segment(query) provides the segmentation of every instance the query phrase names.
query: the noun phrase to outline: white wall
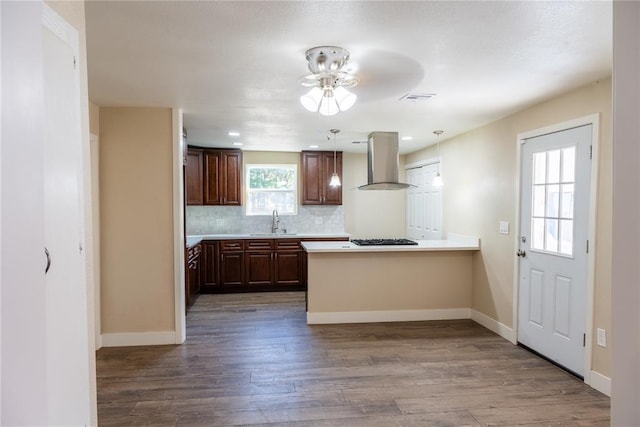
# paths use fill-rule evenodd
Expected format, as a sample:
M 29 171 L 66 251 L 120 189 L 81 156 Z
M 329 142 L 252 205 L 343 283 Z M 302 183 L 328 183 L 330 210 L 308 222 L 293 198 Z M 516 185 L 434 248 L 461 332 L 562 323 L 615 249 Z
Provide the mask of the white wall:
M 615 1 L 614 6 L 614 20 L 613 107 L 614 111 L 613 200 L 613 269 L 612 302 L 614 308 L 612 318 L 612 401 L 611 424 L 615 426 L 631 426 L 640 423 L 640 290 L 640 193 L 638 189 L 640 182 L 640 92 L 640 3 Z

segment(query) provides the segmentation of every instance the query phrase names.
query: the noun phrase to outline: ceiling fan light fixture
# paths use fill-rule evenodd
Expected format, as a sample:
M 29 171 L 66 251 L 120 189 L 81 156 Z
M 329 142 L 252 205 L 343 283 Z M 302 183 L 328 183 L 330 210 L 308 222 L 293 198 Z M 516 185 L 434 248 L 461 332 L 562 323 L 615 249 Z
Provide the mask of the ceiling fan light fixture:
M 334 115 L 341 111 L 345 111 L 353 106 L 358 97 L 345 88 L 357 85 L 358 77 L 342 70 L 349 59 L 349 53 L 346 49 L 334 46 L 320 46 L 306 50 L 306 58 L 308 62 L 308 68 L 313 73 L 300 78 L 299 83 L 303 86 L 312 88 L 308 93 L 300 97 L 300 101 L 304 108 L 312 112 L 318 112 L 322 115 L 329 116 Z

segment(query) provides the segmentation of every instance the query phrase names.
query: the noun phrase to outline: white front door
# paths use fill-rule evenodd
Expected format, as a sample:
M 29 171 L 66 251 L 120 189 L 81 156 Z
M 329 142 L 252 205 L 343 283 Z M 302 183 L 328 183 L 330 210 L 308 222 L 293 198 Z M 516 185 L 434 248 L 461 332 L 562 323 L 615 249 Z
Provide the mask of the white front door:
M 586 314 L 588 263 L 588 228 L 591 162 L 590 158 L 592 125 L 578 127 L 524 140 L 522 148 L 521 207 L 520 266 L 518 321 L 518 341 L 576 374 L 584 376 L 584 336 L 586 329 Z
M 420 240 L 425 239 L 433 239 L 437 240 L 442 239 L 442 198 L 441 187 L 434 186 L 433 182 L 438 169 L 438 164 L 432 164 L 406 170 L 408 183 L 416 186 L 408 188 L 407 197 L 407 237 Z
M 89 351 L 88 333 L 87 287 L 85 269 L 83 226 L 81 119 L 80 114 L 80 86 L 78 67 L 78 33 L 48 7 L 43 4 L 43 79 L 45 118 L 43 173 L 44 171 L 44 187 L 45 245 L 51 257 L 51 263 L 45 278 L 46 306 L 47 419 L 49 425 L 90 425 L 90 389 L 89 358 L 95 355 Z

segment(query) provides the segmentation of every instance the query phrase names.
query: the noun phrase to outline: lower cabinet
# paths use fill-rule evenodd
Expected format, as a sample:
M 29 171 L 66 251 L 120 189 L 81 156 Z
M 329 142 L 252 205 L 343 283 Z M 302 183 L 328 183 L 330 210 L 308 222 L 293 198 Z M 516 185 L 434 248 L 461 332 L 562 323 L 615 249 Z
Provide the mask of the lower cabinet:
M 299 286 L 304 286 L 306 279 L 303 273 L 303 259 L 304 253 L 301 245 L 301 241 L 297 239 L 281 239 L 276 242 L 275 263 L 275 276 L 274 280 L 276 285 Z
M 302 247 L 300 238 L 280 238 L 276 239 L 239 239 L 214 241 L 209 239 L 202 242 L 204 254 L 202 272 L 203 277 L 202 292 L 215 293 L 265 291 L 304 290 L 306 286 L 306 254 Z M 317 238 L 305 240 L 323 241 L 334 240 L 348 240 L 347 238 L 341 239 Z
M 202 277 L 201 258 L 202 246 L 200 243 L 187 249 L 187 267 L 185 285 L 185 300 L 187 308 L 193 304 L 201 290 Z
M 244 271 L 245 265 L 244 242 L 243 240 L 223 240 L 219 242 L 219 249 L 220 253 L 219 260 L 219 276 L 220 286 L 224 287 L 227 286 L 242 286 L 244 283 Z

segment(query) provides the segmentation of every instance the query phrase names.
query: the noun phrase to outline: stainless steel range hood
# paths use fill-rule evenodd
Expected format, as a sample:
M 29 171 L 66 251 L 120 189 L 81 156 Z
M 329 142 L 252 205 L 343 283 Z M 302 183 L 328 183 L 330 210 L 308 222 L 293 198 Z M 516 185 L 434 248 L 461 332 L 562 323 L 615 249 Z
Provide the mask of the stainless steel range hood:
M 361 190 L 397 190 L 409 188 L 412 185 L 399 182 L 399 140 L 397 132 L 371 132 L 368 137 L 368 183 L 357 188 Z

